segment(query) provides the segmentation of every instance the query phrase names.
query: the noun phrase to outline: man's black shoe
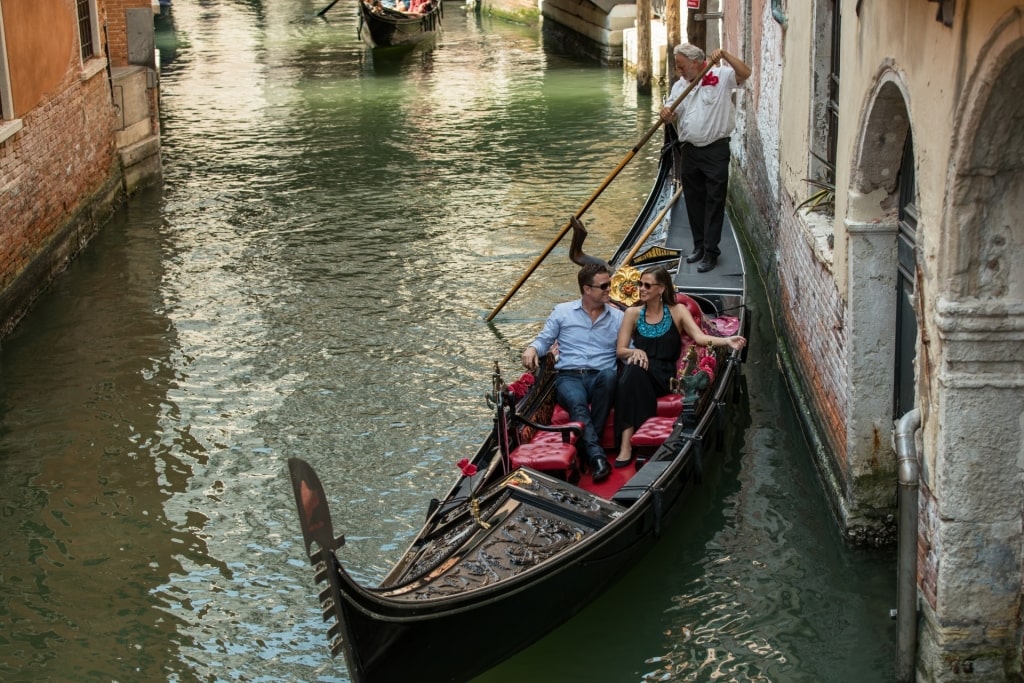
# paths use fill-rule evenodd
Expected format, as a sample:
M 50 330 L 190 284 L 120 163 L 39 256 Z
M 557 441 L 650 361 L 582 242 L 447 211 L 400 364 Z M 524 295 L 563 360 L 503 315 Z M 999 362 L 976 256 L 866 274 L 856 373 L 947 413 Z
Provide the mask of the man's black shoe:
M 696 270 L 700 273 L 704 273 L 709 271 L 713 269 L 717 262 L 717 257 L 713 255 L 705 255 L 705 256 L 698 266 Z
M 607 478 L 611 472 L 611 468 L 604 457 L 595 459 L 590 463 L 593 470 L 592 479 L 595 484 Z
M 705 255 L 704 249 L 698 247 L 689 255 L 685 259 L 687 263 L 694 263 L 703 259 Z

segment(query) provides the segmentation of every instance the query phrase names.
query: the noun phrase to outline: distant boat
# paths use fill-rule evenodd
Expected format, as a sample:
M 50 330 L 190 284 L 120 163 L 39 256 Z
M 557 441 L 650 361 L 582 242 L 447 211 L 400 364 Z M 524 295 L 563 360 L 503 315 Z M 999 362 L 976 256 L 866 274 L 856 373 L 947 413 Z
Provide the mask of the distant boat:
M 336 536 L 325 490 L 311 465 L 291 458 L 289 466 L 305 544 L 317 581 L 326 584 L 320 594 L 332 655 L 344 654 L 352 683 L 464 683 L 547 634 L 603 592 L 656 543 L 672 516 L 681 510 L 724 429 L 723 410 L 742 385 L 741 368 L 747 350 L 699 347 L 685 335 L 677 392 L 659 398 L 657 412 L 633 436 L 636 466 L 613 469 L 610 477 L 597 483 L 582 467 L 574 444 L 582 431 L 555 402 L 553 360 L 546 356 L 537 372 L 506 385 L 495 363 L 492 385 L 493 429 L 474 457 L 456 463 L 461 473 L 448 493 L 430 503 L 422 530 L 379 586 L 361 585 L 345 570 L 339 557 L 345 537 Z M 750 325 L 743 260 L 733 228 L 726 219 L 717 269 L 700 275 L 685 259 L 690 229 L 672 172 L 672 144 L 666 144 L 653 192 L 612 258 L 612 300 L 623 306 L 636 302 L 639 270 L 661 264 L 671 271 L 678 296 L 709 336 L 747 335 Z M 602 443 L 614 458 L 614 433 L 605 427 Z M 585 230 L 579 229 L 570 253 L 580 255 Z
M 381 48 L 414 44 L 431 37 L 440 29 L 443 12 L 442 0 L 428 0 L 417 7 L 416 0 L 411 0 L 411 11 L 407 12 L 383 5 L 379 0 L 359 0 L 360 19 L 358 32 L 363 41 L 372 48 Z

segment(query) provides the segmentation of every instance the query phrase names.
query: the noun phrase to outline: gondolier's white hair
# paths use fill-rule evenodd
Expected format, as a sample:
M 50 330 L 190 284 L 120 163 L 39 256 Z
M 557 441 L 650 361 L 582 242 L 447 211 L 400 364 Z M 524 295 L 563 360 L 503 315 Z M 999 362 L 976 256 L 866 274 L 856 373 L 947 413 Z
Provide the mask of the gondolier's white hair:
M 683 43 L 676 46 L 673 51 L 674 54 L 680 54 L 688 59 L 699 62 L 703 62 L 705 59 L 705 54 L 702 49 L 694 45 L 687 43 Z

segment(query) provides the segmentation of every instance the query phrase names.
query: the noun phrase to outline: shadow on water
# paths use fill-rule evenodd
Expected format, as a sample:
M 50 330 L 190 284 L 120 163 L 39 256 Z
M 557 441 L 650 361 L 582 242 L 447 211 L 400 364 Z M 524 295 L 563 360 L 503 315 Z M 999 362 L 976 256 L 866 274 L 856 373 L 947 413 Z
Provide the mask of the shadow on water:
M 168 245 L 159 238 L 160 216 L 123 207 L 33 310 L 30 317 L 3 343 L 0 383 L 0 479 L 3 483 L 3 549 L 0 615 L 6 625 L 0 641 L 0 679 L 23 681 L 28 670 L 48 680 L 133 680 L 140 671 L 152 671 L 182 643 L 181 621 L 153 592 L 188 559 L 215 572 L 227 571 L 225 565 L 210 558 L 203 540 L 204 515 L 197 512 L 172 520 L 164 509 L 173 492 L 185 489 L 192 461 L 181 456 L 197 447 L 165 396 L 177 379 L 169 362 L 175 343 L 168 320 L 161 312 L 159 287 Z M 86 301 L 117 299 L 117 311 L 98 316 Z M 108 271 L 111 261 L 127 264 L 116 272 Z

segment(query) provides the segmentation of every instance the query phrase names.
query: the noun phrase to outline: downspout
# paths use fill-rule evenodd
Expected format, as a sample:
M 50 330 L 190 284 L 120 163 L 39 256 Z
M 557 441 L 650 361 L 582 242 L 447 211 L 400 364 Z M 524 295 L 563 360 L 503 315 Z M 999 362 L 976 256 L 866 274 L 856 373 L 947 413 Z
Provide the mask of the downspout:
M 921 415 L 919 409 L 915 408 L 898 419 L 894 432 L 894 441 L 898 462 L 898 512 L 899 516 L 898 537 L 897 598 L 897 643 L 896 682 L 909 683 L 915 679 L 917 640 L 918 595 L 917 576 L 919 471 L 915 434 L 921 424 Z
M 788 19 L 782 7 L 782 0 L 772 0 L 771 4 L 772 18 L 785 30 L 788 26 Z

